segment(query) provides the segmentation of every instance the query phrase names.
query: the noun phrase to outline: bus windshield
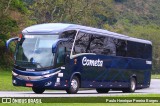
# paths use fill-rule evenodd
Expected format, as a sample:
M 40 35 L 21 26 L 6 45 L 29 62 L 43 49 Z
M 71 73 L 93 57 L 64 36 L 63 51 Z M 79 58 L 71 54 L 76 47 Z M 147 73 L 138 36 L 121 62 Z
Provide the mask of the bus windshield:
M 18 43 L 16 48 L 15 57 L 15 64 L 20 67 L 30 69 L 45 68 L 52 67 L 54 64 L 55 53 L 52 53 L 52 46 L 54 43 L 59 37 L 59 35 L 24 35 L 24 36 Z

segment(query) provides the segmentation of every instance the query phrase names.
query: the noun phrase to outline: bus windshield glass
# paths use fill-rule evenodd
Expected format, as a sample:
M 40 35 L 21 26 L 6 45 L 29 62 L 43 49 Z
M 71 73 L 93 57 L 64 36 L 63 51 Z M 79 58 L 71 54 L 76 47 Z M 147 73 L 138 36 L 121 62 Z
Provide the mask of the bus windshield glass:
M 52 67 L 54 64 L 54 59 L 55 55 L 56 54 L 52 53 L 52 46 L 54 43 L 59 37 L 59 35 L 24 35 L 24 37 L 18 42 L 15 54 L 15 64 L 20 67 L 24 68 L 31 69 L 45 68 Z

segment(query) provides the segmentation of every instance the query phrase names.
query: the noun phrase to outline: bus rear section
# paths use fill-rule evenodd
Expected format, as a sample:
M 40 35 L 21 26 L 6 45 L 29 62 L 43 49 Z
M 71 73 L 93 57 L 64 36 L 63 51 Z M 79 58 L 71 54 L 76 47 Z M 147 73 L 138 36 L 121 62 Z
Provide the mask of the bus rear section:
M 71 70 L 82 73 L 81 74 L 81 87 L 84 88 L 96 88 L 97 92 L 100 93 L 106 93 L 110 90 L 121 90 L 124 92 L 133 92 L 137 89 L 139 89 L 146 88 L 150 86 L 151 73 L 152 65 L 152 43 L 148 42 L 142 40 L 141 42 L 136 39 L 126 39 L 123 37 L 116 37 L 109 35 L 111 34 L 105 35 L 96 34 L 90 33 L 86 33 L 85 31 L 81 31 L 76 37 L 75 43 L 74 44 L 74 48 L 72 53 L 72 57 L 77 65 L 77 68 Z

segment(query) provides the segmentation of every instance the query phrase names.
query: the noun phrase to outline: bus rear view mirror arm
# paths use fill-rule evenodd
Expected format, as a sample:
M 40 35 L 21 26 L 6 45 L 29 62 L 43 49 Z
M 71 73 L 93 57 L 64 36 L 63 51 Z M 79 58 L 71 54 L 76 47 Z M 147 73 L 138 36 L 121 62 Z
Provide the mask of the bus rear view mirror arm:
M 18 41 L 18 37 L 13 37 L 15 38 L 10 38 L 10 39 L 6 41 L 6 47 L 8 51 L 9 47 L 10 43 L 14 41 Z

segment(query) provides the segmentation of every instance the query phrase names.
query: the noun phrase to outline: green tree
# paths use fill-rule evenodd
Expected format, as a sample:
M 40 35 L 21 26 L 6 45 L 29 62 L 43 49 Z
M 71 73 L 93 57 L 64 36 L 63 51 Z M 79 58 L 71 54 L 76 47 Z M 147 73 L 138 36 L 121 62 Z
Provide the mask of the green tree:
M 32 15 L 35 20 L 36 18 L 37 23 L 56 22 L 63 22 L 80 24 L 98 27 L 102 27 L 104 22 L 105 23 L 113 24 L 115 21 L 116 23 L 115 12 L 113 8 L 113 1 L 111 0 L 71 0 L 38 0 L 40 1 L 35 1 L 34 5 L 30 8 L 34 11 Z
M 0 5 L 0 36 L 0 64 L 0 68 L 3 67 L 9 67 L 12 62 L 12 58 L 14 57 L 9 56 L 12 54 L 10 53 L 8 54 L 4 51 L 6 50 L 5 45 L 6 40 L 9 39 L 9 38 L 17 35 L 21 29 L 27 26 L 32 23 L 28 18 L 29 11 L 26 7 L 26 5 L 21 1 L 23 0 L 1 0 Z

